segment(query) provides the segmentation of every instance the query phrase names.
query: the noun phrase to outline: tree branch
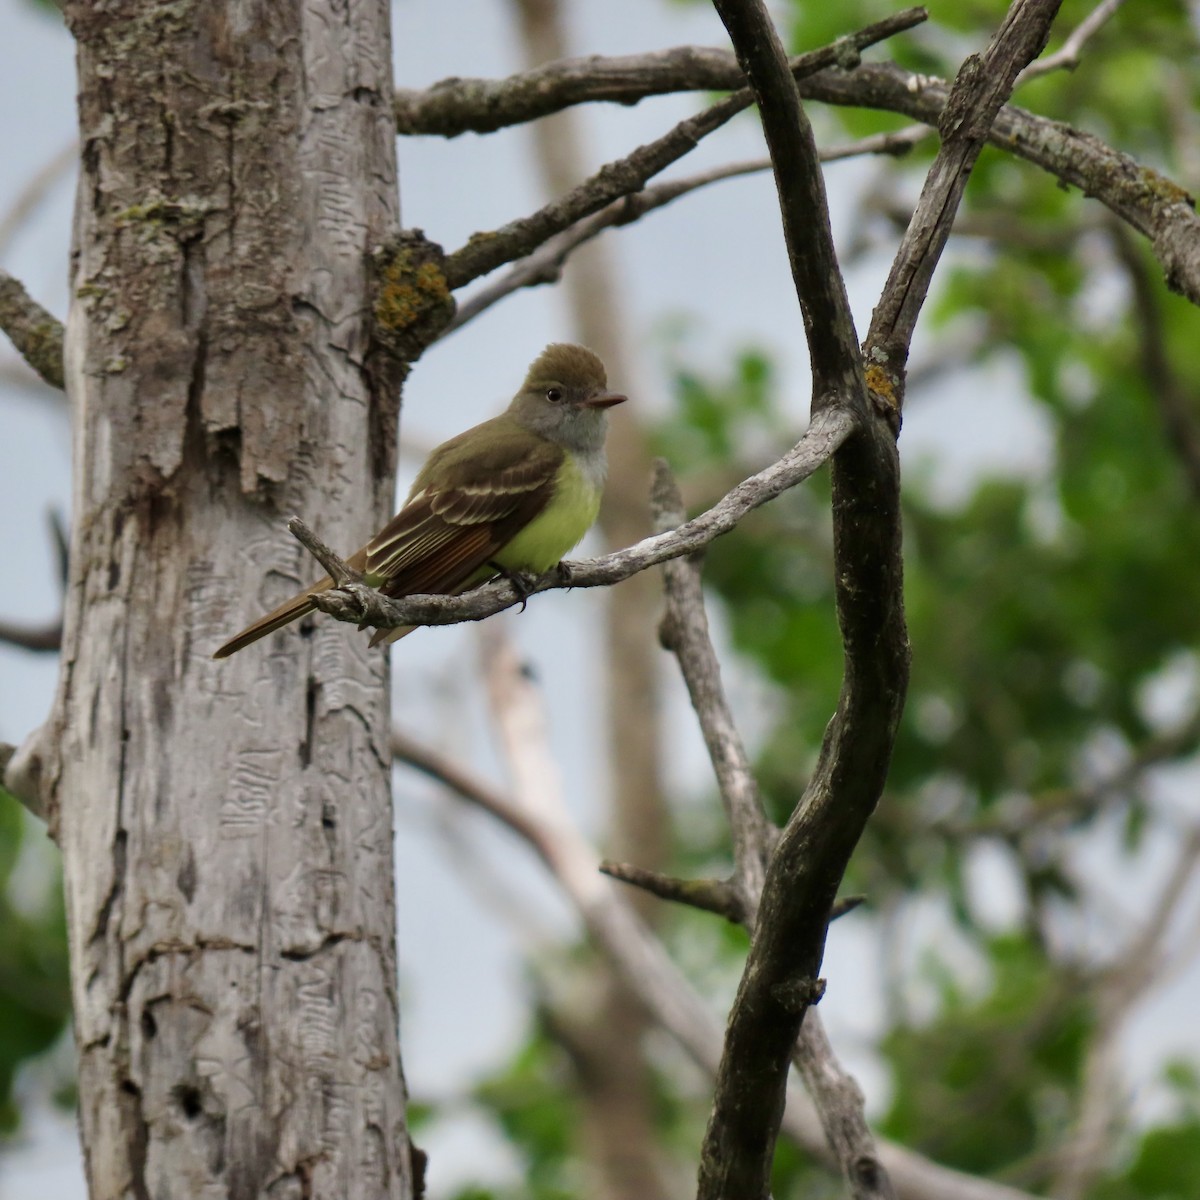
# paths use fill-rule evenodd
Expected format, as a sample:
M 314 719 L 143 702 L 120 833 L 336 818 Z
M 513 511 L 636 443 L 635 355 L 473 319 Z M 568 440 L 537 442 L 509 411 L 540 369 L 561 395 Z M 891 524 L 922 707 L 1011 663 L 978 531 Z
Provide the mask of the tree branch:
M 763 5 L 745 0 L 714 0 L 714 5 L 730 35 L 741 68 L 754 94 L 773 165 L 790 265 L 803 315 L 814 379 L 814 412 L 837 397 L 854 409 L 861 398 L 862 386 L 859 349 L 844 285 L 834 251 L 823 178 L 812 132 L 780 41 Z
M 674 530 L 647 538 L 631 547 L 597 558 L 562 564 L 520 591 L 509 580 L 498 580 L 459 596 L 414 596 L 394 601 L 359 583 L 313 595 L 314 606 L 339 620 L 383 628 L 411 625 L 436 625 L 482 620 L 538 592 L 560 588 L 608 586 L 656 564 L 695 551 L 734 528 L 746 514 L 811 476 L 848 439 L 856 423 L 846 411 L 830 410 L 817 414 L 799 442 L 780 460 L 737 485 L 713 507 Z
M 425 89 L 397 89 L 395 104 L 397 132 L 402 135 L 420 134 L 454 137 L 466 132 L 484 133 L 543 117 L 580 103 L 602 101 L 631 105 L 647 97 L 686 90 L 733 91 L 746 83 L 732 55 L 726 50 L 688 46 L 651 53 L 621 57 L 592 56 L 559 60 L 502 80 L 447 78 Z M 853 65 L 862 50 L 926 21 L 928 13 L 920 8 L 909 8 L 844 37 L 830 45 L 793 58 L 789 66 L 798 75 L 811 74 L 828 67 Z
M 527 255 L 553 236 L 624 195 L 639 191 L 648 180 L 694 148 L 702 138 L 716 130 L 751 103 L 750 91 L 743 88 L 692 117 L 683 120 L 662 137 L 637 149 L 626 157 L 606 164 L 581 184 L 528 217 L 517 219 L 497 230 L 473 234 L 464 246 L 448 256 L 445 263 L 446 283 L 454 290 L 506 263 Z
M 864 348 L 872 389 L 899 412 L 903 405 L 905 371 L 913 332 L 935 269 L 947 241 L 969 177 L 996 116 L 1013 89 L 1018 72 L 1043 49 L 1061 0 L 1015 0 L 982 56 L 969 56 L 961 66 L 938 123 L 943 142 L 927 175 L 918 203 L 899 247 L 870 326 Z
M 1133 1009 L 1161 979 L 1163 967 L 1170 960 L 1165 946 L 1169 928 L 1200 865 L 1200 827 L 1193 827 L 1184 839 L 1173 866 L 1141 931 L 1100 976 L 1095 1002 L 1096 1026 L 1084 1061 L 1078 1113 L 1072 1135 L 1058 1152 L 1058 1167 L 1050 1191 L 1058 1200 L 1083 1200 L 1107 1166 L 1111 1152 L 1114 1127 L 1125 1105 L 1119 1084 L 1120 1035 Z
M 28 626 L 0 620 L 0 642 L 11 644 L 35 652 L 57 651 L 61 648 L 63 620 L 61 612 L 57 618 L 40 626 Z M 50 532 L 53 543 L 60 587 L 65 591 L 68 568 L 68 537 L 58 512 L 51 510 L 49 517 Z
M 599 869 L 605 875 L 643 890 L 659 898 L 718 915 L 735 924 L 747 924 L 747 913 L 737 890 L 730 881 L 715 879 L 681 879 L 635 865 L 605 859 L 600 862 Z
M 0 219 L 0 258 L 5 255 L 9 246 L 23 225 L 41 205 L 50 189 L 55 185 L 63 174 L 79 160 L 79 142 L 73 138 L 35 172 Z
M 731 829 L 735 864 L 733 887 L 739 894 L 748 929 L 752 928 L 763 883 L 766 863 L 777 831 L 771 827 L 763 811 L 756 780 L 722 686 L 720 665 L 710 639 L 701 581 L 701 562 L 698 556 L 676 558 L 663 565 L 666 609 L 660 628 L 660 643 L 677 658 L 699 724 Z M 668 465 L 662 459 L 656 460 L 652 504 L 656 529 L 665 531 L 683 519 L 682 499 Z
M 511 293 L 522 288 L 557 282 L 571 253 L 607 229 L 625 226 L 689 193 L 716 182 L 770 169 L 771 163 L 768 158 L 724 165 L 681 179 L 662 183 L 625 196 L 544 242 L 537 250 L 518 261 L 498 280 L 480 289 L 459 305 L 456 314 L 439 336 L 443 337 L 475 318 Z M 872 135 L 854 142 L 832 146 L 818 152 L 820 161 L 827 162 L 868 155 L 902 156 L 933 132 L 925 125 L 914 125 L 901 130 Z
M 24 360 L 47 383 L 59 389 L 64 387 L 62 355 L 63 326 L 56 318 L 31 298 L 21 283 L 4 270 L 0 269 L 0 325 Z

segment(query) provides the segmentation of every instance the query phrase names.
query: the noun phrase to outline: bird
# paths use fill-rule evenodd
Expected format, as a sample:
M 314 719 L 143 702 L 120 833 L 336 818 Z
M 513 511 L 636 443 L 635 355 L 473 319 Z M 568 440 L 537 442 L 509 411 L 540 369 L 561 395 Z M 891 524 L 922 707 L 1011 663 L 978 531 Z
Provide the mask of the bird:
M 512 578 L 549 572 L 581 539 L 596 519 L 606 476 L 605 442 L 609 408 L 628 400 L 626 395 L 608 390 L 606 369 L 597 354 L 579 345 L 552 342 L 534 360 L 506 411 L 436 446 L 418 474 L 403 507 L 381 531 L 344 561 L 385 596 L 396 598 L 417 594 L 459 594 L 501 574 Z M 313 596 L 334 586 L 327 575 L 235 635 L 213 654 L 218 660 L 229 656 L 317 608 Z M 376 630 L 370 645 L 397 640 L 415 627 Z

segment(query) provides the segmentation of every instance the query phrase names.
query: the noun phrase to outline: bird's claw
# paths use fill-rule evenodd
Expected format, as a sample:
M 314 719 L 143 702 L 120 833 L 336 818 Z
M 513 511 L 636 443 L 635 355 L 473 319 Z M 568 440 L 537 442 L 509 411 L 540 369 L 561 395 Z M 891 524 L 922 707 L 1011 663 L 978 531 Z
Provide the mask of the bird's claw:
M 519 571 L 513 571 L 492 560 L 488 565 L 495 569 L 516 591 L 520 600 L 519 613 L 524 613 L 529 596 L 533 594 L 536 582 L 536 577 Z

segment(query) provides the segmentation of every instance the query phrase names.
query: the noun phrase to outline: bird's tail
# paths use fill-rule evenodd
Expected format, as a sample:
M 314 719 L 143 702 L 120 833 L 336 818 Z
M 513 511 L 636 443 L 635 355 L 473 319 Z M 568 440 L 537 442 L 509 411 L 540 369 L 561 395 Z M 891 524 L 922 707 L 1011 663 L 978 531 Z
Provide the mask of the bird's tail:
M 332 585 L 332 580 L 327 576 L 309 588 L 288 600 L 271 612 L 260 618 L 220 647 L 213 655 L 214 659 L 226 658 L 272 632 L 316 609 L 312 598 L 314 593 L 326 590 Z

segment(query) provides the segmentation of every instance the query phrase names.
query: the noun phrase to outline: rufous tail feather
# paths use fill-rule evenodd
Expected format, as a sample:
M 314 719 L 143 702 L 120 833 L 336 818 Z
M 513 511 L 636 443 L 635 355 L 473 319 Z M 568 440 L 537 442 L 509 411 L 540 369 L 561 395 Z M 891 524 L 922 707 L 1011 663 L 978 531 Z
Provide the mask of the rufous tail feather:
M 332 581 L 327 578 L 287 601 L 249 626 L 224 644 L 213 655 L 213 659 L 221 659 L 229 656 L 306 614 L 316 609 L 312 599 L 313 593 L 329 589 Z

